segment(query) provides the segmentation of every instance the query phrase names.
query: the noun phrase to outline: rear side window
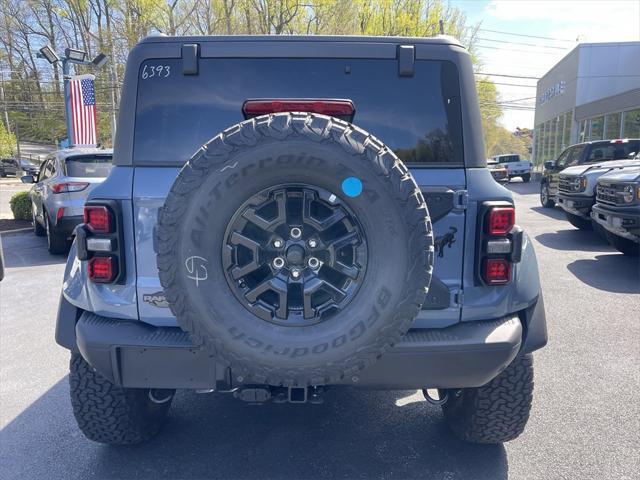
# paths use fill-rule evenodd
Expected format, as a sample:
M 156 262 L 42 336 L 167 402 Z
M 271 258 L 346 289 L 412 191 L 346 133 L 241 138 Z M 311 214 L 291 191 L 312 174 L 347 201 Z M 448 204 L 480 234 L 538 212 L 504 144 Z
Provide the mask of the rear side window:
M 640 148 L 640 141 L 630 141 L 626 143 L 617 143 L 613 144 L 609 143 L 597 144 L 592 145 L 588 156 L 585 162 L 595 162 L 613 160 L 617 160 L 632 159 L 638 152 Z
M 242 106 L 246 99 L 301 98 L 350 99 L 355 107 L 354 124 L 372 133 L 393 149 L 403 161 L 416 165 L 443 164 L 463 164 L 459 83 L 457 67 L 451 62 L 417 60 L 413 77 L 399 77 L 397 60 L 388 59 L 244 59 L 200 59 L 198 75 L 182 75 L 180 59 L 165 59 L 145 62 L 139 71 L 134 142 L 134 163 L 139 164 L 183 164 L 205 143 L 219 132 L 243 120 Z M 152 66 L 159 74 L 149 75 Z
M 112 156 L 98 155 L 96 156 L 87 156 L 67 158 L 64 162 L 66 176 L 73 177 L 99 178 L 108 176 L 112 166 Z

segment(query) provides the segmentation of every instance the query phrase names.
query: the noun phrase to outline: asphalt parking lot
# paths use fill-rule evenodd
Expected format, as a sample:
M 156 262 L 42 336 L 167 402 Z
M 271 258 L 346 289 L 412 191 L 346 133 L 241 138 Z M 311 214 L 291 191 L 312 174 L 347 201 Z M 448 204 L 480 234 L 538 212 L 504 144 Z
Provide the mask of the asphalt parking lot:
M 524 436 L 503 446 L 472 446 L 457 440 L 448 432 L 439 409 L 426 403 L 417 392 L 371 392 L 348 389 L 328 391 L 324 405 L 278 405 L 252 406 L 222 395 L 206 395 L 180 392 L 175 399 L 166 428 L 149 444 L 136 447 L 109 447 L 90 442 L 80 434 L 73 419 L 68 394 L 67 375 L 68 353 L 53 342 L 55 316 L 65 259 L 48 255 L 44 240 L 26 232 L 2 237 L 7 271 L 0 288 L 0 473 L 2 479 L 83 478 L 401 478 L 456 479 L 638 479 L 640 462 L 640 263 L 620 254 L 590 232 L 580 232 L 565 221 L 561 211 L 540 208 L 536 184 L 513 183 L 509 187 L 515 194 L 518 221 L 527 231 L 537 250 L 551 343 L 535 355 L 536 385 L 532 415 Z

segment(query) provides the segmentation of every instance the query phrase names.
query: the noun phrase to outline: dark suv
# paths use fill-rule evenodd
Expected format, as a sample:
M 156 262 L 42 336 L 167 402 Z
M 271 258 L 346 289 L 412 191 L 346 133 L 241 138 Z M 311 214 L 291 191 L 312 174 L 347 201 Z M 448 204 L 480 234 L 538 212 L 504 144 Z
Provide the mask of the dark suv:
M 128 55 L 112 170 L 108 178 L 90 193 L 68 262 L 56 328 L 57 343 L 71 350 L 70 379 L 73 410 L 81 430 L 89 439 L 116 444 L 144 442 L 159 430 L 176 390 L 227 392 L 246 402 L 322 402 L 325 389 L 342 386 L 384 389 L 423 389 L 428 400 L 442 405 L 447 423 L 461 439 L 494 444 L 516 438 L 525 428 L 533 398 L 532 352 L 547 342 L 545 315 L 533 245 L 516 222 L 512 194 L 494 181 L 486 165 L 473 69 L 468 52 L 453 38 L 286 37 L 153 37 L 140 42 Z
M 619 160 L 632 159 L 640 150 L 640 139 L 613 139 L 587 142 L 573 145 L 564 150 L 555 161 L 545 161 L 543 175 L 540 188 L 540 201 L 543 207 L 552 208 L 556 205 L 559 186 L 559 175 L 561 171 L 568 167 L 586 164 L 597 163 L 613 160 Z
M 0 177 L 5 177 L 8 175 L 19 176 L 20 174 L 33 175 L 37 175 L 39 171 L 39 167 L 33 163 L 27 160 L 19 160 L 11 158 L 0 159 Z

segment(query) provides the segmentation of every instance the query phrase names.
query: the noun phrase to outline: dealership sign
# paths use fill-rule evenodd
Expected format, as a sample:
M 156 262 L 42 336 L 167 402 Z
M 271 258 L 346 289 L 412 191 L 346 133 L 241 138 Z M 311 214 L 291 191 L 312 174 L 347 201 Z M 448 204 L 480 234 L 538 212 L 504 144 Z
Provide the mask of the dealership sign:
M 539 101 L 540 105 L 544 105 L 552 99 L 565 93 L 565 81 L 561 80 L 549 88 L 539 97 Z

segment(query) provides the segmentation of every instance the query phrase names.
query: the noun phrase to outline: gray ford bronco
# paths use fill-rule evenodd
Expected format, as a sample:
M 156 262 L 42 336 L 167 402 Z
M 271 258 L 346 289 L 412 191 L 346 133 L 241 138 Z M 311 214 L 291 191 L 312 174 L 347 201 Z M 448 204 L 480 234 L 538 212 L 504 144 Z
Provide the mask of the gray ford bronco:
M 516 222 L 512 194 L 494 181 L 486 167 L 480 117 L 470 54 L 455 40 L 450 38 L 286 37 L 156 37 L 145 39 L 131 51 L 127 64 L 114 151 L 114 166 L 108 178 L 91 192 L 67 262 L 55 340 L 71 351 L 70 381 L 73 410 L 81 431 L 92 440 L 115 445 L 145 442 L 160 430 L 176 389 L 228 393 L 246 402 L 320 403 L 327 388 L 343 386 L 392 390 L 422 388 L 429 402 L 440 404 L 452 431 L 467 442 L 504 443 L 521 434 L 529 417 L 533 388 L 532 352 L 547 343 L 544 309 L 533 245 Z

